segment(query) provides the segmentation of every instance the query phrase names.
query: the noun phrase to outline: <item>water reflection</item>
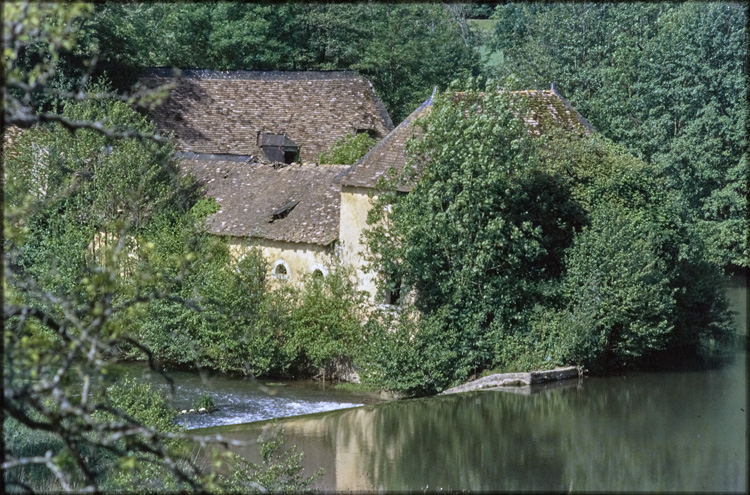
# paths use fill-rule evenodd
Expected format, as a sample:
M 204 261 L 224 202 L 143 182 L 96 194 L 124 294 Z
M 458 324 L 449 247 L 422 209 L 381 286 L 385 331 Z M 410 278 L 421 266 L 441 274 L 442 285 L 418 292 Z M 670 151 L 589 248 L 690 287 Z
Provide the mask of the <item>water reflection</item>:
M 612 378 L 588 378 L 575 387 L 546 390 L 530 396 L 489 391 L 391 403 L 281 421 L 289 444 L 296 444 L 306 455 L 305 464 L 311 470 L 320 465 L 328 471 L 319 488 L 341 490 L 416 490 L 529 491 L 595 490 L 606 491 L 745 491 L 747 478 L 745 356 L 740 354 L 724 367 L 701 372 L 644 373 Z M 221 434 L 252 441 L 268 424 L 220 427 Z M 253 446 L 242 453 L 252 457 Z

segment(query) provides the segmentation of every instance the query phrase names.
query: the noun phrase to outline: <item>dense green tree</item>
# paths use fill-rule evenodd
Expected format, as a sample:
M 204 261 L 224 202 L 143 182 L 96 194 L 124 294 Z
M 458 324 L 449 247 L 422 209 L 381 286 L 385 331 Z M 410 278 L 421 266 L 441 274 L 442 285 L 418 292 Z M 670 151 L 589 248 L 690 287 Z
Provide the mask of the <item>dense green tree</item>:
M 283 342 L 283 350 L 290 363 L 290 368 L 297 376 L 312 375 L 319 375 L 323 377 L 337 378 L 342 374 L 351 371 L 353 358 L 365 343 L 362 339 L 362 322 L 364 318 L 365 298 L 356 288 L 355 278 L 350 267 L 333 264 L 327 274 L 317 273 L 308 275 L 300 286 L 286 286 L 275 292 L 275 297 L 284 297 L 285 316 Z
M 489 87 L 486 93 L 477 93 L 475 89 L 455 96 L 451 93 L 436 96 L 426 121 L 424 138 L 410 144 L 412 171 L 421 178 L 406 196 L 383 194 L 371 220 L 377 222 L 369 234 L 373 268 L 400 282 L 404 291 L 415 291 L 415 307 L 426 315 L 425 322 L 429 328 L 440 327 L 442 332 L 456 354 L 444 368 L 442 380 L 433 384 L 437 389 L 493 364 L 491 333 L 512 332 L 515 324 L 522 320 L 524 312 L 536 302 L 543 300 L 562 271 L 562 255 L 584 220 L 582 209 L 570 199 L 568 188 L 564 182 L 543 170 L 523 122 L 515 116 L 522 109 L 506 95 Z M 378 213 L 391 210 L 384 219 Z
M 144 99 L 158 103 L 158 91 L 130 97 L 109 91 L 106 85 L 92 85 L 88 65 L 81 64 L 61 79 L 78 74 L 67 86 L 58 84 L 64 58 L 77 50 L 75 31 L 91 9 L 82 5 L 3 3 L 4 49 L 4 124 L 22 127 L 3 128 L 4 201 L 3 274 L 3 365 L 4 485 L 8 490 L 31 491 L 171 490 L 188 491 L 231 489 L 239 491 L 264 488 L 249 475 L 228 481 L 209 473 L 225 464 L 199 464 L 187 435 L 174 429 L 164 402 L 142 387 L 117 384 L 107 368 L 126 349 L 139 349 L 155 371 L 154 354 L 137 338 L 144 307 L 159 301 L 175 303 L 185 313 L 202 314 L 193 294 L 179 292 L 214 248 L 220 256 L 227 247 L 206 242 L 207 234 L 196 228 L 212 210 L 211 202 L 201 201 L 195 184 L 179 170 L 171 144 L 154 135 L 154 126 L 131 107 Z M 263 482 L 273 483 L 301 469 L 297 457 L 262 470 Z M 226 311 L 255 311 L 252 297 L 241 306 L 221 306 Z M 258 296 L 257 273 L 250 272 L 253 283 L 239 288 Z M 207 437 L 199 440 L 204 446 L 217 440 Z
M 747 267 L 746 191 L 747 171 L 742 158 L 746 150 L 746 102 L 747 8 L 741 3 L 685 3 L 571 4 L 510 4 L 497 6 L 494 16 L 498 19 L 494 48 L 502 51 L 502 61 L 493 70 L 496 76 L 513 79 L 520 88 L 546 89 L 553 82 L 600 133 L 626 146 L 631 153 L 657 165 L 669 186 L 681 191 L 687 200 L 715 261 Z
M 367 342 L 373 344 L 363 362 L 364 376 L 378 383 L 414 394 L 437 391 L 484 369 L 524 370 L 575 363 L 600 372 L 641 365 L 661 351 L 697 353 L 710 339 L 719 340 L 730 333 L 719 267 L 707 260 L 705 242 L 698 236 L 688 203 L 681 193 L 655 174 L 655 168 L 600 136 L 580 136 L 552 128 L 542 138 L 531 139 L 521 117 L 523 105 L 490 87 L 483 93 L 473 91 L 436 95 L 430 113 L 419 123 L 425 135 L 407 146 L 410 162 L 406 174 L 419 179 L 408 194 L 384 190 L 372 212 L 372 230 L 367 234 L 372 267 L 383 275 L 381 283 L 392 291 L 394 282 L 409 294 L 403 319 L 378 316 L 371 321 Z M 411 315 L 411 300 L 419 316 Z M 397 350 L 409 341 L 408 349 Z

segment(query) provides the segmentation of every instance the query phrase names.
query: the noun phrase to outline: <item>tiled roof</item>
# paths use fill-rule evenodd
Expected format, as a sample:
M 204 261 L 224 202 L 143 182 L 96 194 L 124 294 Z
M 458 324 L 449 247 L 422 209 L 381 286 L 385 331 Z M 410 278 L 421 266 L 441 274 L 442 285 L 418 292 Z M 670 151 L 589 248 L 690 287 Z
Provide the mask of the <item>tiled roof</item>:
M 527 105 L 529 113 L 524 119 L 529 129 L 530 134 L 534 136 L 540 136 L 553 127 L 569 131 L 573 133 L 590 134 L 594 130 L 592 125 L 561 95 L 553 89 L 542 91 L 519 91 L 509 92 L 511 99 L 519 99 Z
M 379 139 L 392 130 L 393 125 L 384 106 L 375 94 L 370 82 L 353 72 L 300 71 L 288 72 L 183 70 L 170 95 L 162 105 L 152 112 L 152 116 L 161 132 L 175 132 L 179 150 L 185 152 L 263 156 L 257 142 L 259 133 L 284 134 L 300 146 L 300 159 L 304 162 L 316 161 L 318 155 L 338 139 L 361 130 L 366 130 Z M 150 69 L 141 79 L 149 87 L 173 81 L 171 69 Z
M 181 166 L 205 186 L 207 196 L 215 198 L 221 209 L 207 219 L 206 226 L 209 233 L 241 237 L 253 237 L 287 242 L 316 244 L 325 246 L 338 239 L 339 231 L 340 194 L 341 186 L 334 179 L 347 167 L 342 165 L 290 165 L 279 168 L 266 163 L 249 163 L 221 160 L 200 160 L 184 159 Z
M 341 182 L 343 186 L 365 187 L 371 188 L 375 187 L 380 179 L 388 173 L 400 174 L 406 164 L 405 143 L 409 138 L 421 136 L 422 128 L 413 125 L 414 120 L 427 115 L 431 109 L 432 101 L 432 96 L 413 112 L 396 128 L 384 139 L 382 140 L 354 165 L 350 169 L 343 178 Z M 407 184 L 397 188 L 405 191 L 411 189 Z
M 422 130 L 413 124 L 415 119 L 427 115 L 432 105 L 432 97 L 426 101 L 385 138 L 353 166 L 342 180 L 342 185 L 358 187 L 373 188 L 377 186 L 379 180 L 387 173 L 399 174 L 406 164 L 405 143 L 409 138 L 421 135 Z M 540 136 L 553 126 L 574 132 L 587 134 L 593 131 L 591 124 L 584 118 L 560 95 L 554 89 L 547 91 L 519 91 L 509 92 L 512 101 L 516 99 L 525 103 L 529 113 L 524 119 L 532 136 Z M 397 187 L 402 191 L 409 191 L 412 185 L 404 184 Z M 460 98 L 461 94 L 457 92 L 456 97 Z

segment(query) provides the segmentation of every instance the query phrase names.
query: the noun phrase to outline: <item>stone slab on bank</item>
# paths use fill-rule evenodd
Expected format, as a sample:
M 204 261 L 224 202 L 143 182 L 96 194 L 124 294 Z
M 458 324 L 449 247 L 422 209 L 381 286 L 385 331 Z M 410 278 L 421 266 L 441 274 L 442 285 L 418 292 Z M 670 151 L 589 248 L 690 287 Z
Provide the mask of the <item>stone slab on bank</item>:
M 554 381 L 565 380 L 579 377 L 580 373 L 579 368 L 570 366 L 572 367 L 557 368 L 552 370 L 547 370 L 517 373 L 503 373 L 490 375 L 443 391 L 441 395 L 465 392 L 482 389 L 504 387 L 527 387 L 537 384 Z

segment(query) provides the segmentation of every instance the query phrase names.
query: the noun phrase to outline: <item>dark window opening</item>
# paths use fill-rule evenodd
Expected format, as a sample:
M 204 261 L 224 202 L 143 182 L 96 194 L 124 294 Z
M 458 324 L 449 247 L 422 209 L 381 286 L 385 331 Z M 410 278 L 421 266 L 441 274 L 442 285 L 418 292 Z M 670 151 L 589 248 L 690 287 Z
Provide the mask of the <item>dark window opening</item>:
M 289 215 L 290 212 L 296 207 L 299 202 L 298 200 L 289 200 L 272 212 L 269 221 L 271 223 L 276 220 L 282 219 Z
M 299 160 L 298 158 L 299 154 L 299 149 L 297 148 L 298 149 L 284 151 L 284 163 L 289 164 L 300 161 Z
M 387 276 L 386 281 L 384 293 L 384 304 L 389 305 L 397 305 L 400 303 L 401 295 L 401 281 L 391 276 Z
M 262 132 L 258 132 L 257 143 L 269 161 L 290 164 L 299 160 L 300 147 L 292 140 L 287 137 L 285 133 L 281 134 L 271 134 Z
M 319 269 L 315 269 L 312 273 L 312 277 L 316 279 L 323 279 L 324 277 L 324 276 L 323 272 Z
M 369 137 L 373 139 L 378 139 L 379 135 L 379 133 L 374 129 L 370 128 L 364 129 L 366 128 L 356 129 L 356 135 L 363 134 L 367 133 Z
M 286 268 L 284 264 L 280 263 L 281 264 L 278 264 L 274 272 L 275 275 L 284 276 L 288 275 L 287 269 Z

